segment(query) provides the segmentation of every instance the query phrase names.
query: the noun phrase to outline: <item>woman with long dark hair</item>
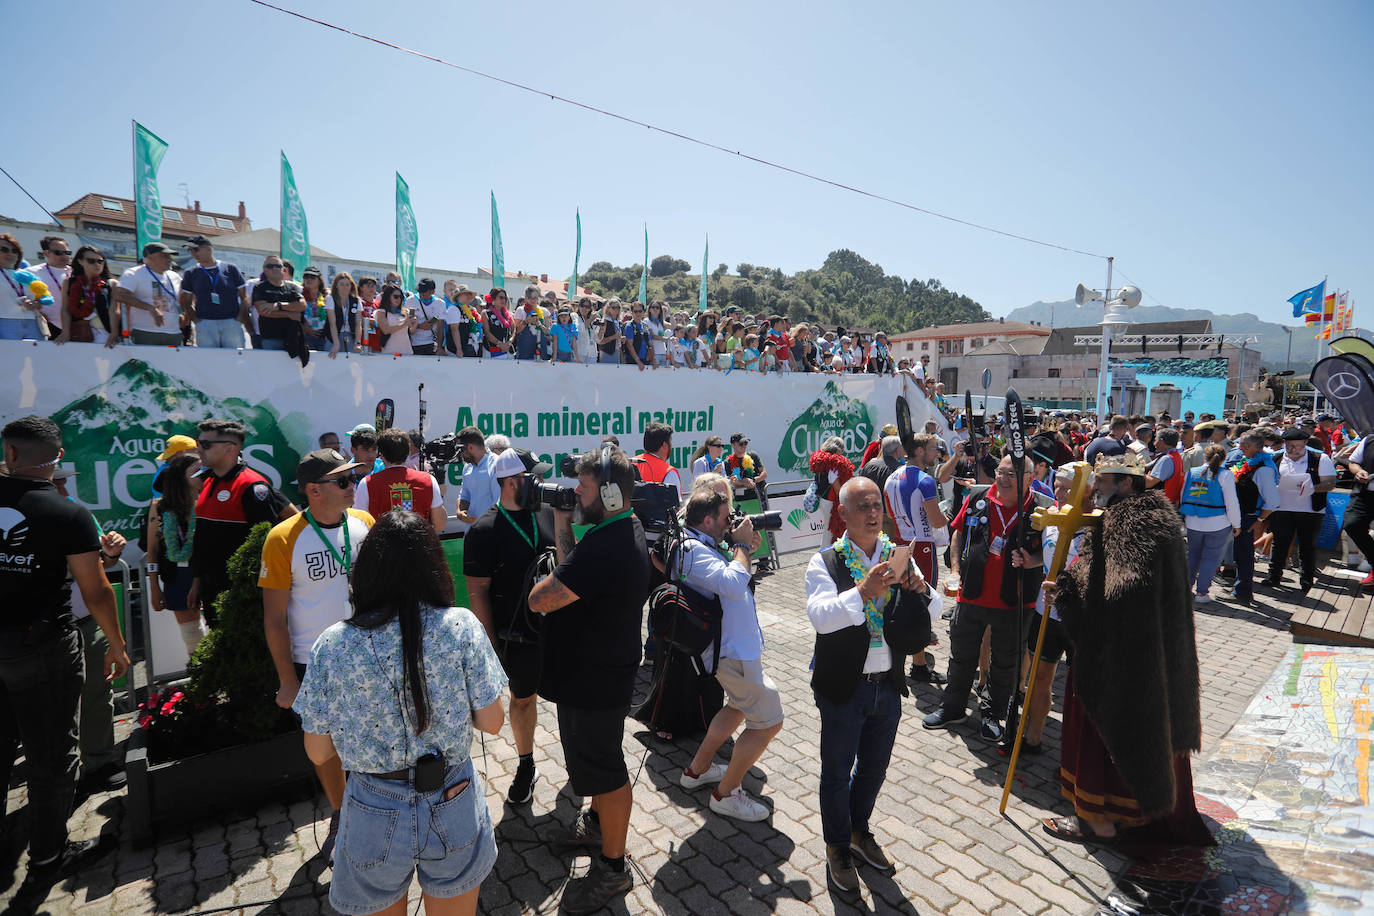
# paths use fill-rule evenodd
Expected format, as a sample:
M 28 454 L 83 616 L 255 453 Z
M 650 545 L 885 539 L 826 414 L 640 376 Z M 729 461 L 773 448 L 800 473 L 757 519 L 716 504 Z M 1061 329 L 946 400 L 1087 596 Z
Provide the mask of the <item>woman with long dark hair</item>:
M 384 340 L 381 351 L 398 355 L 413 355 L 409 332 L 418 325 L 418 319 L 403 305 L 407 295 L 399 285 L 385 284 L 382 289 L 378 306 L 374 314 L 378 329 Z
M 330 888 L 330 904 L 345 914 L 404 913 L 407 890 L 417 869 L 427 913 L 475 914 L 480 884 L 495 864 L 496 846 L 483 784 L 470 757 L 473 727 L 497 735 L 504 719 L 500 698 L 508 680 L 479 620 L 467 609 L 452 607 L 454 586 L 438 540 L 428 521 L 413 513 L 393 509 L 376 522 L 359 549 L 352 576 L 353 616 L 326 629 L 314 644 L 307 672 L 293 707 L 301 718 L 307 754 L 319 764 L 338 756 L 348 776 Z
M 147 564 L 150 603 L 155 612 L 171 610 L 176 620 L 189 658 L 194 652 L 202 636 L 200 612 L 189 607 L 188 596 L 194 577 L 190 562 L 196 531 L 195 505 L 203 480 L 195 476 L 202 466 L 198 453 L 192 449 L 172 455 L 160 476 L 162 495 L 153 502 L 148 517 L 147 555 L 155 560 Z
M 106 347 L 113 347 L 119 343 L 118 310 L 110 308 L 113 298 L 112 292 L 115 284 L 110 274 L 105 256 L 95 246 L 83 245 L 77 251 L 73 261 L 72 273 L 63 286 L 63 309 L 62 330 L 54 342 L 63 343 L 68 341 L 104 343 Z

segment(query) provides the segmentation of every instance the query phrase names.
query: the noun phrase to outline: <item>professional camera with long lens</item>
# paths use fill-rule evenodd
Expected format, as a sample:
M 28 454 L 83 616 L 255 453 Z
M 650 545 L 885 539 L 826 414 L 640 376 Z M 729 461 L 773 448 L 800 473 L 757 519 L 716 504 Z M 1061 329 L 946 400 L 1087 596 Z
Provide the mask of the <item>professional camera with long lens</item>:
M 668 529 L 670 517 L 674 515 L 680 503 L 680 496 L 676 487 L 667 484 L 636 481 L 631 496 L 630 507 L 645 529 L 650 532 L 663 532 Z M 571 478 L 578 477 L 577 466 L 583 455 L 569 455 L 561 459 L 558 468 L 560 475 Z M 543 485 L 543 489 L 566 489 Z M 576 504 L 576 498 L 573 494 L 571 506 Z
M 781 511 L 767 511 L 749 514 L 741 512 L 738 508 L 733 508 L 731 514 L 732 527 L 736 526 L 746 519 L 750 521 L 755 531 L 774 531 L 781 530 L 783 522 Z
M 533 493 L 533 503 L 531 508 L 537 508 L 541 505 L 546 505 L 556 510 L 571 511 L 576 508 L 578 501 L 575 489 L 553 484 L 539 482 L 533 485 L 531 489 Z
M 456 434 L 451 433 L 425 442 L 420 450 L 425 460 L 430 467 L 435 467 L 458 463 L 462 459 L 458 456 L 462 446 L 458 441 Z

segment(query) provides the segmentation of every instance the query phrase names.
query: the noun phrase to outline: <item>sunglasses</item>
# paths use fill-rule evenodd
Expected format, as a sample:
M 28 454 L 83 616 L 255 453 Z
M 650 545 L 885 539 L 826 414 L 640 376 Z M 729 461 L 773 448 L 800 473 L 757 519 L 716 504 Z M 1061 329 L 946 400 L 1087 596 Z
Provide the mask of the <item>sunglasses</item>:
M 315 482 L 322 486 L 332 483 L 342 490 L 346 490 L 354 486 L 353 480 L 346 475 L 338 478 L 328 478 Z
M 103 257 L 95 258 L 88 257 L 83 259 L 84 263 L 95 265 L 107 263 Z
M 48 253 L 60 257 L 70 257 L 73 253 L 69 250 L 55 250 L 49 249 Z
M 264 267 L 265 270 L 283 269 L 285 265 L 277 263 L 279 264 L 265 264 Z
M 207 440 L 201 439 L 197 441 L 197 445 L 201 450 L 205 450 L 219 444 L 237 444 L 237 442 L 233 440 Z

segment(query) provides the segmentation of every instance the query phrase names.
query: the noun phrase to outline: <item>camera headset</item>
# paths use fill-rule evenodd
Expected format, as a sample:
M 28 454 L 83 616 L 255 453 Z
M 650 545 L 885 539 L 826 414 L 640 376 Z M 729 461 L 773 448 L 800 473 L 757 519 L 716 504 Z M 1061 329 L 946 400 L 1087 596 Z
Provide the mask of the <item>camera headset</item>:
M 613 515 L 622 511 L 625 507 L 624 495 L 619 485 L 613 481 L 611 464 L 612 446 L 608 443 L 603 443 L 600 456 L 599 469 L 599 495 L 605 511 L 609 515 Z

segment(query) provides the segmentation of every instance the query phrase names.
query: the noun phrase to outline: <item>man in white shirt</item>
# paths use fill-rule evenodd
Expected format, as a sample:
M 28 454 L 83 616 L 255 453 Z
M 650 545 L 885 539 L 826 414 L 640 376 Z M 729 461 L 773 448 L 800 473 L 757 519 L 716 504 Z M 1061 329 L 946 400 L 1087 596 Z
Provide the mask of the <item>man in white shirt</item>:
M 806 572 L 807 614 L 817 634 L 811 683 L 820 715 L 820 780 L 819 803 L 830 883 L 844 893 L 859 887 L 854 855 L 881 872 L 894 868 L 873 836 L 868 823 L 884 781 L 901 715 L 902 697 L 908 695 L 902 671 L 902 657 L 890 648 L 881 624 L 875 631 L 868 612 L 871 606 L 881 622 L 887 601 L 904 599 L 896 591 L 926 592 L 926 583 L 910 563 L 904 571 L 891 569 L 880 537 L 884 508 L 882 495 L 873 481 L 857 476 L 843 486 L 838 498 L 847 533 L 838 542 L 812 556 Z M 855 581 L 856 566 L 865 572 Z
M 51 305 L 43 305 L 41 311 L 50 326 L 50 338 L 56 338 L 65 325 L 64 284 L 71 275 L 72 251 L 68 242 L 62 236 L 50 235 L 40 239 L 40 252 L 44 262 L 41 266 L 30 267 L 30 272 L 47 285 L 53 301 Z
M 763 640 L 750 583 L 752 553 L 762 541 L 747 518 L 731 528 L 729 500 L 714 490 L 696 491 L 687 502 L 680 570 L 669 570 L 695 595 L 706 601 L 719 601 L 722 614 L 718 659 L 714 646 L 702 654 L 703 666 L 713 673 L 726 695 L 726 705 L 714 716 L 696 753 L 679 778 L 686 790 L 717 783 L 709 801 L 712 812 L 747 822 L 765 820 L 770 810 L 743 791 L 742 779 L 781 729 L 784 716 L 780 695 L 773 681 L 764 673 L 761 662 Z M 742 724 L 746 730 L 736 739 L 728 766 L 712 763 L 715 753 Z M 722 556 L 721 543 L 732 554 L 727 562 Z
M 1278 466 L 1279 508 L 1268 517 L 1269 527 L 1273 534 L 1270 572 L 1265 582 L 1272 587 L 1281 586 L 1285 562 L 1296 537 L 1301 564 L 1300 589 L 1305 596 L 1313 587 L 1316 571 L 1315 540 L 1323 519 L 1326 505 L 1326 494 L 1336 484 L 1336 470 L 1331 458 L 1322 451 L 1308 447 L 1308 433 L 1298 428 L 1289 428 L 1283 432 L 1284 452 Z
M 114 291 L 115 301 L 124 307 L 128 317 L 125 323 L 134 345 L 181 346 L 183 342 L 181 328 L 185 321 L 179 302 L 181 276 L 171 268 L 175 250 L 161 242 L 153 242 L 144 246 L 142 252 L 143 264 L 125 271 Z
M 416 293 L 407 297 L 404 304 L 419 320 L 419 324 L 410 334 L 412 350 L 415 355 L 443 355 L 436 344 L 436 332 L 441 339 L 444 332 L 447 309 L 447 303 L 435 297 L 436 282 L 429 278 L 422 278 L 417 284 Z

